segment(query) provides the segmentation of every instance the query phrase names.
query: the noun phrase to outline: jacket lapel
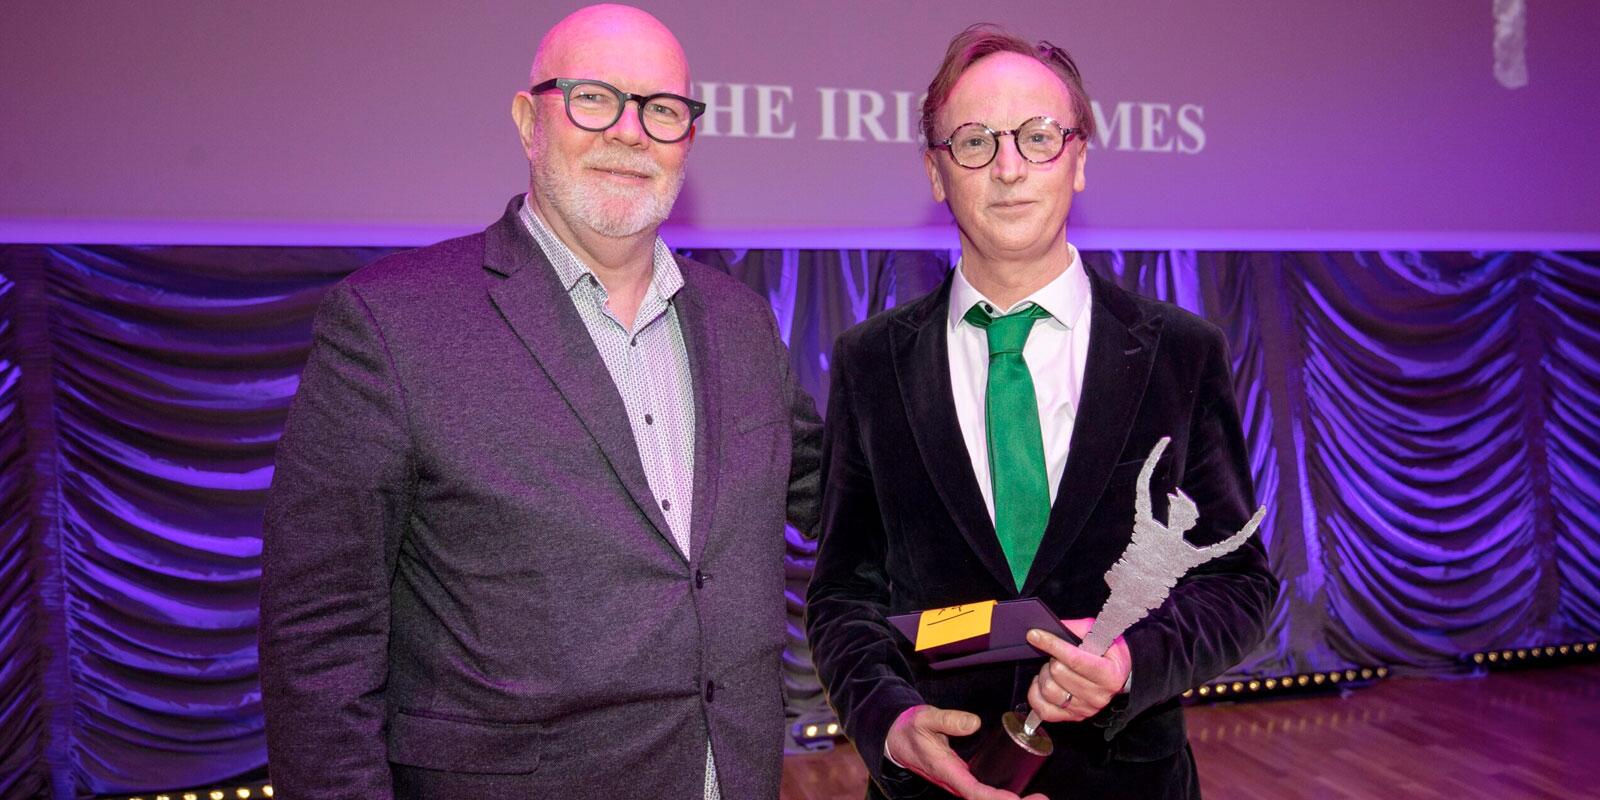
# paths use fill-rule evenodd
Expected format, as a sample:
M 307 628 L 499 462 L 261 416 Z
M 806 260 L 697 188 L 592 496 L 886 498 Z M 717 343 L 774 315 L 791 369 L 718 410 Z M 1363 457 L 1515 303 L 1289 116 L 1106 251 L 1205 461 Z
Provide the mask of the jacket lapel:
M 722 395 L 720 382 L 718 341 L 714 327 L 714 316 L 698 283 L 694 280 L 692 270 L 679 258 L 679 265 L 685 279 L 673 302 L 683 334 L 690 364 L 696 420 L 694 442 L 694 482 L 690 545 L 692 563 L 698 563 L 712 529 L 712 512 L 715 506 L 717 481 L 721 471 L 721 451 L 722 439 L 720 399 Z
M 1074 426 L 1067 461 L 1041 544 L 1023 587 L 1024 594 L 1034 591 L 1076 541 L 1104 490 L 1126 444 L 1137 409 L 1143 399 L 1160 336 L 1159 318 L 1142 316 L 1135 305 L 1119 290 L 1091 271 L 1091 325 L 1089 349 L 1078 413 Z
M 678 552 L 648 484 L 622 398 L 572 301 L 545 256 L 522 228 L 517 215 L 522 200 L 515 198 L 500 221 L 485 231 L 485 267 L 502 278 L 488 289 L 491 300 L 590 435 L 629 496 L 672 552 Z
M 974 470 L 960 433 L 961 429 L 955 409 L 949 365 L 947 333 L 948 305 L 952 280 L 948 275 L 940 290 L 919 302 L 919 307 L 891 328 L 893 358 L 896 377 L 916 443 L 928 475 L 958 530 L 1001 587 L 1014 587 L 1014 580 L 982 498 Z

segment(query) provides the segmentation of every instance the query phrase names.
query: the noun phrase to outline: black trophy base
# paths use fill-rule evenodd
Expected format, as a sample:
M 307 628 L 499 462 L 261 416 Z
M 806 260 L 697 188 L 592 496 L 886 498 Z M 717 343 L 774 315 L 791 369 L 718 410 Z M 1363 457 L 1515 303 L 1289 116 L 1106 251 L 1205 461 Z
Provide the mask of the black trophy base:
M 1040 726 L 1032 735 L 1024 734 L 1024 717 L 1019 712 L 1011 711 L 1002 716 L 1001 725 L 986 732 L 985 738 L 968 764 L 972 773 L 981 783 L 1009 791 L 1020 795 L 1053 751 L 1053 742 Z

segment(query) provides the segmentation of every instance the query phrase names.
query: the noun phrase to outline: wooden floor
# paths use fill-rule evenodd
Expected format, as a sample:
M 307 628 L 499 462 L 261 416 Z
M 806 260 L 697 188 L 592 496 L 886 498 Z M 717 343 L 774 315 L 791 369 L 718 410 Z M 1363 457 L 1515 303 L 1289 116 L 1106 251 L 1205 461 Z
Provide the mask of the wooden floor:
M 1187 712 L 1191 740 L 1207 800 L 1339 800 L 1357 798 L 1528 800 L 1600 797 L 1600 663 L 1504 672 L 1469 678 L 1394 678 L 1347 694 L 1191 707 Z M 853 750 L 846 745 L 827 753 L 787 758 L 781 794 L 782 800 L 861 800 L 866 776 Z

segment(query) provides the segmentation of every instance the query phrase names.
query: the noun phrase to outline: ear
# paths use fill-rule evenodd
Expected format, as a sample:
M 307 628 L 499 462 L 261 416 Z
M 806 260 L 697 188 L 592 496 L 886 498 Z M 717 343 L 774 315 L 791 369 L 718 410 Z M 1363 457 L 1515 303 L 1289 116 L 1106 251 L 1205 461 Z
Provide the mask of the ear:
M 936 162 L 933 150 L 924 150 L 924 165 L 930 181 L 932 196 L 936 202 L 943 204 L 946 200 L 946 193 L 943 183 L 943 179 Z
M 513 98 L 511 108 L 511 114 L 518 131 L 525 154 L 531 158 L 532 143 L 534 134 L 533 130 L 537 113 L 532 95 L 525 91 L 520 91 Z
M 1082 146 L 1081 150 L 1076 160 L 1075 173 L 1073 180 L 1074 192 L 1080 192 L 1084 191 L 1086 185 L 1085 176 L 1085 166 L 1088 152 L 1087 141 Z

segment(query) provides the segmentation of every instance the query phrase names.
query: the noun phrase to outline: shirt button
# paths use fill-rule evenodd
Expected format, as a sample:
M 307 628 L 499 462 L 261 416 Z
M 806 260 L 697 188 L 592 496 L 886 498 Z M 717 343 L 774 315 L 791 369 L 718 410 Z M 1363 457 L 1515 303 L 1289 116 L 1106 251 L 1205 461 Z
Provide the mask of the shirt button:
M 661 501 L 661 505 L 664 511 L 670 511 L 671 507 L 670 499 L 664 499 Z
M 653 416 L 648 413 L 644 415 L 644 420 L 648 426 L 653 424 Z
M 630 347 L 637 347 L 637 337 L 635 336 L 630 338 Z

